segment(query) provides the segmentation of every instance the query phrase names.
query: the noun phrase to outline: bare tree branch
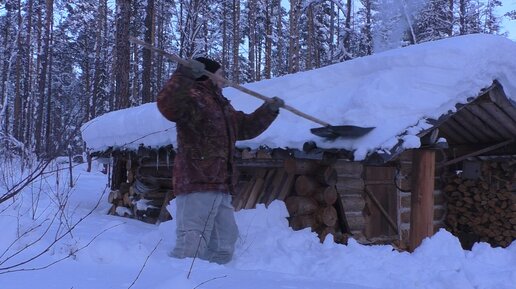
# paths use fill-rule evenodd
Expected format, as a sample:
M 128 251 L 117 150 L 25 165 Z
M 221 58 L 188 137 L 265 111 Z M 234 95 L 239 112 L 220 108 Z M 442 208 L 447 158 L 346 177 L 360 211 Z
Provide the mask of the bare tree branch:
M 62 222 L 59 223 L 56 231 L 56 235 L 53 241 L 42 250 L 31 257 L 12 265 L 0 267 L 0 274 L 4 274 L 6 273 L 26 270 L 24 269 L 14 269 L 24 265 L 31 262 L 46 253 L 52 248 L 61 240 L 65 237 L 72 234 L 73 230 L 88 217 L 97 209 L 106 192 L 108 187 L 106 186 L 94 207 L 85 215 L 83 216 L 77 221 L 67 229 L 62 232 L 60 227 L 64 226 Z M 51 222 L 41 236 L 39 236 L 36 240 L 25 246 L 21 249 L 7 257 L 6 259 L 0 262 L 0 266 L 1 265 L 35 244 L 41 241 L 43 238 L 49 231 L 52 225 L 59 214 L 55 214 Z M 63 210 L 64 208 L 60 206 L 59 210 Z M 51 265 L 56 263 L 54 261 Z M 5 255 L 5 251 L 4 253 L 1 255 Z M 63 260 L 67 258 L 62 258 Z
M 136 283 L 144 269 L 150 257 L 155 251 L 161 242 L 162 240 L 161 238 L 157 243 L 153 250 L 147 256 L 145 261 L 136 277 L 128 288 L 129 289 Z

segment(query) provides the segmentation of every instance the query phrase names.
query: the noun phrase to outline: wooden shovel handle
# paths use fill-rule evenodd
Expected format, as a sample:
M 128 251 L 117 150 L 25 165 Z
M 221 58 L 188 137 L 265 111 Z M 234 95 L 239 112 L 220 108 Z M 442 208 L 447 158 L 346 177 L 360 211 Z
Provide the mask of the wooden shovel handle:
M 272 102 L 273 99 L 251 90 L 233 82 L 204 69 L 203 73 L 212 79 L 223 82 L 225 84 L 245 93 L 260 99 L 266 102 Z M 152 50 L 161 54 L 167 58 L 190 68 L 189 62 L 182 58 L 174 54 L 169 53 L 159 48 L 153 46 L 145 42 L 134 37 L 130 37 L 129 40 L 131 42 L 142 46 L 150 50 Z M 285 104 L 281 108 L 289 111 L 299 116 L 324 126 L 330 126 L 330 124 L 319 119 L 313 116 L 307 114 L 289 105 Z

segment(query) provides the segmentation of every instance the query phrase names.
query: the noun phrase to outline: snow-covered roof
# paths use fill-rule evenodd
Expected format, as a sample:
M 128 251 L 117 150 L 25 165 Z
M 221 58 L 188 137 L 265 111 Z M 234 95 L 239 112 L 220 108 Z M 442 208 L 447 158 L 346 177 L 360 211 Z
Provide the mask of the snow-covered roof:
M 414 45 L 348 61 L 321 68 L 248 84 L 244 86 L 265 95 L 281 97 L 290 105 L 304 112 L 315 116 L 333 125 L 373 126 L 377 128 L 362 137 L 354 139 L 325 140 L 310 133 L 310 128 L 321 126 L 284 110 L 269 129 L 255 139 L 240 142 L 236 145 L 255 148 L 261 145 L 272 147 L 301 148 L 306 141 L 315 141 L 320 148 L 338 148 L 354 151 L 355 160 L 362 160 L 370 153 L 378 151 L 388 151 L 402 140 L 404 149 L 420 147 L 418 133 L 433 126 L 426 120 L 434 119 L 455 110 L 456 105 L 477 96 L 482 89 L 488 87 L 496 80 L 503 86 L 506 96 L 516 101 L 516 43 L 501 36 L 474 34 Z M 83 125 L 82 133 L 89 149 L 103 150 L 109 147 L 137 148 L 141 144 L 152 147 L 175 144 L 175 124 L 166 120 L 157 110 L 155 102 L 136 107 L 112 112 L 96 118 Z M 261 101 L 232 88 L 226 88 L 223 93 L 239 111 L 251 112 L 260 105 Z

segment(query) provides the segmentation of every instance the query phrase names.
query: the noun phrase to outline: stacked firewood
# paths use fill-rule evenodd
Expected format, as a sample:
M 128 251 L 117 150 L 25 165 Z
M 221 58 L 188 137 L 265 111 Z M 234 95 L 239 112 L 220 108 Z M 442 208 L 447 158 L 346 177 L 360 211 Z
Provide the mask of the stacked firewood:
M 448 200 L 448 211 L 446 222 L 449 229 L 460 238 L 464 245 L 480 241 L 487 242 L 494 246 L 506 247 L 516 239 L 516 193 L 514 189 L 516 178 L 516 163 L 498 162 L 484 162 L 481 168 L 481 176 L 477 179 L 464 179 L 456 176 L 445 186 L 444 190 Z
M 111 191 L 108 197 L 108 201 L 112 204 L 110 214 L 134 218 L 150 223 L 154 223 L 159 220 L 162 221 L 169 219 L 170 216 L 163 205 L 167 203 L 172 194 L 171 179 L 172 162 L 166 158 L 159 159 L 155 156 L 140 157 L 134 164 L 130 159 L 126 161 L 127 181 L 120 184 L 119 189 Z
M 290 215 L 289 220 L 290 226 L 295 230 L 299 230 L 305 228 L 310 228 L 319 235 L 321 242 L 323 242 L 327 235 L 336 233 L 336 227 L 338 219 L 338 215 L 334 205 L 338 199 L 338 195 L 335 186 L 337 179 L 337 173 L 333 167 L 321 165 L 314 161 L 294 160 L 289 160 L 285 162 L 285 170 L 290 173 L 297 175 L 295 182 L 295 192 L 285 200 L 286 206 Z

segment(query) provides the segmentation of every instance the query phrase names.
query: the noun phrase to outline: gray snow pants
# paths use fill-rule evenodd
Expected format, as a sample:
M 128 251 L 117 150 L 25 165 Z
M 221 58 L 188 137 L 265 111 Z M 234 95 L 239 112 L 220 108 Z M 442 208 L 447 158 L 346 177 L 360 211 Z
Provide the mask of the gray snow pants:
M 176 211 L 177 234 L 176 245 L 171 254 L 175 258 L 196 257 L 221 264 L 229 263 L 234 253 L 234 248 L 238 235 L 238 230 L 234 216 L 234 209 L 231 203 L 231 195 L 226 193 L 218 192 L 196 192 L 187 194 L 176 196 L 177 213 Z

